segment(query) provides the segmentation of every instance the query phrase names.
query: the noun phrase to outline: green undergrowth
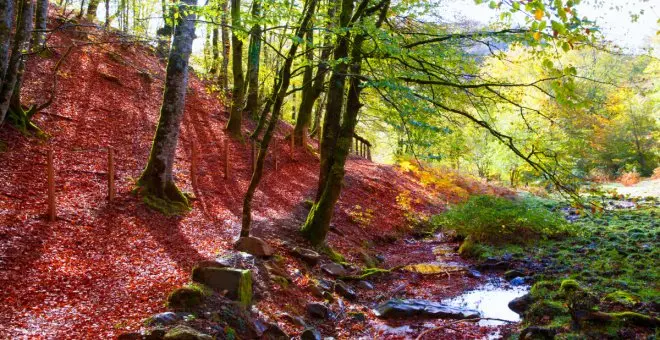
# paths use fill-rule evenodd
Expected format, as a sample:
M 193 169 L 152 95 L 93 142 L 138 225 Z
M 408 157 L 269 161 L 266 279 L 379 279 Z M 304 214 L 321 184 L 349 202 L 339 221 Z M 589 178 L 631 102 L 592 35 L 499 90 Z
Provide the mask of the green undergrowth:
M 452 209 L 446 213 L 432 217 L 432 223 L 439 228 L 455 230 L 459 236 L 468 239 L 472 246 L 485 245 L 504 245 L 508 244 L 523 245 L 542 240 L 559 238 L 568 235 L 571 229 L 561 216 L 547 209 L 544 201 L 529 198 L 514 200 L 484 195 L 471 197 L 467 202 Z M 473 256 L 486 249 L 479 249 L 468 252 Z

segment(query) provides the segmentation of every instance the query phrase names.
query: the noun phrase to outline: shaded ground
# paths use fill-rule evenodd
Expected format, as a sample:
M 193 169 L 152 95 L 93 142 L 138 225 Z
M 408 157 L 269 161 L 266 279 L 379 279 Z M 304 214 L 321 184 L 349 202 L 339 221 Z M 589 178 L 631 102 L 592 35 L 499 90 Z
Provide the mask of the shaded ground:
M 166 217 L 149 210 L 129 192 L 146 161 L 157 120 L 163 86 L 164 66 L 148 48 L 129 44 L 120 37 L 83 27 L 84 35 L 71 29 L 59 31 L 49 41 L 54 53 L 46 58 L 35 56 L 28 61 L 23 102 L 41 102 L 48 96 L 52 69 L 68 45 L 78 44 L 58 73 L 58 93 L 53 105 L 35 117 L 35 122 L 52 136 L 47 141 L 30 140 L 7 128 L 0 129 L 0 137 L 8 150 L 0 153 L 0 289 L 0 338 L 106 338 L 137 327 L 147 315 L 164 310 L 163 302 L 168 292 L 186 282 L 193 264 L 229 249 L 239 230 L 241 199 L 250 178 L 249 145 L 230 141 L 231 179 L 223 179 L 223 142 L 227 113 L 222 103 L 205 89 L 204 84 L 192 76 L 175 170 L 178 185 L 197 196 L 192 212 L 182 217 Z M 329 244 L 355 262 L 359 261 L 359 249 L 368 248 L 370 252 L 388 254 L 384 266 L 424 261 L 429 249 L 416 250 L 429 244 L 392 241 L 406 232 L 405 212 L 396 199 L 403 191 L 420 199 L 413 204 L 415 211 L 439 212 L 447 198 L 440 192 L 428 191 L 414 178 L 389 167 L 354 158 L 347 165 L 348 175 L 334 221 L 338 232 L 330 234 Z M 268 159 L 265 177 L 255 198 L 255 234 L 270 239 L 281 252 L 284 238 L 299 241 L 297 231 L 305 214 L 302 202 L 314 195 L 318 162 L 315 156 L 297 149 L 292 161 L 288 143 L 279 141 L 279 171 L 274 173 L 274 158 Z M 453 295 L 476 284 L 476 280 L 454 275 L 417 276 L 400 272 L 383 281 L 375 280 L 377 289 L 363 298 L 370 300 L 373 293 L 394 291 L 400 282 L 408 285 L 401 294 L 435 298 Z M 310 299 L 304 267 L 286 256 L 287 269 L 295 278 L 293 286 L 285 290 L 276 288 L 256 306 L 273 320 L 283 310 L 299 312 Z M 58 220 L 49 224 L 46 218 L 45 157 L 48 149 L 54 149 Z M 106 199 L 106 148 L 116 149 L 117 199 L 111 204 Z M 374 329 L 364 324 L 356 328 L 325 324 L 324 332 L 344 338 L 356 335 L 374 335 Z M 193 191 L 189 176 L 191 142 L 195 140 L 200 148 L 200 184 Z M 350 216 L 357 206 L 373 211 L 373 218 L 363 227 Z M 283 124 L 277 133 L 280 139 L 291 128 Z M 456 338 L 473 337 L 473 333 L 456 334 Z M 292 335 L 301 330 L 289 325 Z

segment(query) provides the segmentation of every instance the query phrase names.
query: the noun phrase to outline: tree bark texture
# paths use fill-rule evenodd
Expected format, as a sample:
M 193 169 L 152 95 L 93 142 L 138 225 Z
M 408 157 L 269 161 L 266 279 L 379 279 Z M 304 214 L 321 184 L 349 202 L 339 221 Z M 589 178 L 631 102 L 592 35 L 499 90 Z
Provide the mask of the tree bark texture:
M 100 0 L 90 0 L 89 4 L 87 8 L 87 19 L 91 21 L 96 19 L 97 13 L 97 9 L 100 2 Z M 41 1 L 43 0 L 38 0 Z
M 244 113 L 255 118 L 257 112 L 259 111 L 259 71 L 261 48 L 261 42 L 262 34 L 260 25 L 257 23 L 251 28 L 250 35 L 250 41 L 248 51 L 247 83 L 247 98 Z M 261 17 L 261 0 L 254 0 L 252 7 L 252 14 L 253 19 L 258 21 Z
M 49 0 L 37 0 L 36 6 L 35 29 L 33 36 L 33 42 L 34 48 L 38 48 L 44 43 L 47 26 L 48 16 Z
M 195 14 L 188 8 L 196 5 L 196 0 L 183 0 L 179 7 L 181 14 L 177 23 L 168 62 L 163 99 L 158 126 L 155 135 L 149 159 L 146 167 L 138 181 L 138 185 L 141 194 L 147 204 L 166 213 L 180 213 L 190 208 L 188 200 L 179 190 L 174 182 L 173 169 L 181 122 L 184 112 L 188 75 L 189 59 L 195 34 Z
M 14 36 L 14 43 L 10 57 L 8 62 L 7 69 L 0 93 L 0 124 L 4 121 L 10 106 L 12 96 L 19 79 L 19 70 L 24 55 L 27 51 L 32 26 L 33 4 L 31 0 L 22 0 L 19 3 L 17 14 L 18 13 L 16 32 Z
M 9 62 L 10 46 L 14 9 L 14 0 L 0 0 L 0 90 L 1 90 L 5 81 L 5 76 Z
M 231 36 L 232 46 L 232 65 L 233 79 L 232 100 L 230 116 L 226 128 L 231 137 L 238 139 L 242 139 L 242 116 L 245 86 L 245 82 L 242 65 L 243 57 L 243 43 L 235 31 L 241 27 L 240 0 L 231 0 L 232 38 Z

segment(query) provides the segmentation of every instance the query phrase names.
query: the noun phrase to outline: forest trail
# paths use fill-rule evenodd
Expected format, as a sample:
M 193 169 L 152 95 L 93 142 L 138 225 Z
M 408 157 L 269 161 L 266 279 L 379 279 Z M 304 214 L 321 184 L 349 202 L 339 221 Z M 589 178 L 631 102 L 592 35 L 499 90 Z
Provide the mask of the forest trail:
M 194 264 L 230 249 L 240 229 L 241 201 L 251 175 L 250 144 L 230 141 L 230 180 L 223 179 L 223 146 L 228 113 L 221 101 L 208 92 L 203 82 L 191 75 L 175 170 L 177 185 L 196 196 L 192 212 L 182 217 L 167 217 L 150 210 L 130 193 L 134 183 L 146 162 L 157 121 L 163 89 L 164 65 L 150 48 L 126 43 L 121 36 L 105 33 L 99 29 L 81 26 L 58 29 L 48 44 L 55 47 L 49 57 L 32 57 L 28 62 L 24 92 L 25 103 L 40 102 L 49 96 L 53 67 L 69 46 L 76 45 L 58 72 L 57 94 L 53 105 L 35 117 L 35 122 L 51 136 L 45 141 L 21 137 L 17 131 L 1 129 L 0 139 L 8 144 L 0 156 L 0 280 L 0 306 L 0 337 L 51 338 L 107 338 L 140 326 L 143 319 L 153 313 L 162 311 L 165 298 L 171 290 L 185 283 Z M 348 261 L 359 261 L 359 248 L 401 233 L 398 229 L 405 224 L 405 211 L 396 201 L 402 192 L 415 198 L 414 211 L 427 213 L 440 211 L 445 203 L 457 198 L 427 191 L 417 179 L 388 166 L 353 157 L 348 163 L 344 190 L 335 215 L 336 231 L 329 236 L 329 245 L 346 255 Z M 297 231 L 305 214 L 304 201 L 314 195 L 317 180 L 318 160 L 312 153 L 296 149 L 294 161 L 290 156 L 289 144 L 280 139 L 292 128 L 283 123 L 278 127 L 279 169 L 275 173 L 273 157 L 267 160 L 265 177 L 255 198 L 253 233 L 270 241 L 282 253 L 284 238 L 299 238 Z M 58 220 L 48 223 L 46 215 L 46 153 L 50 148 L 54 153 Z M 310 297 L 298 290 L 290 289 L 267 297 L 257 306 L 264 311 L 275 313 L 280 303 L 289 303 L 299 309 Z M 413 285 L 422 288 L 432 280 L 445 297 L 477 283 L 470 278 L 440 278 L 418 278 Z M 413 257 L 402 239 L 377 251 L 390 252 L 386 265 L 398 265 L 402 261 L 421 261 L 430 253 L 428 249 Z M 117 197 L 113 203 L 107 202 L 107 147 L 115 149 Z M 194 191 L 190 183 L 191 141 L 199 146 L 199 185 Z M 368 228 L 358 226 L 349 216 L 356 206 L 375 212 Z M 400 274 L 378 287 L 378 291 L 390 289 L 400 280 L 410 280 L 410 274 Z M 245 133 L 253 126 L 247 121 Z

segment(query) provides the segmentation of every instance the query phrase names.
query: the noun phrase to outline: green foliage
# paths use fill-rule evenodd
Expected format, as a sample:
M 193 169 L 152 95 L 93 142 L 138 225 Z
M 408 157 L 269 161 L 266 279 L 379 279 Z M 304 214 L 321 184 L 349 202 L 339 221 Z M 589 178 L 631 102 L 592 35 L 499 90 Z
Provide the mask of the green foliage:
M 473 196 L 467 202 L 452 209 L 445 214 L 434 217 L 434 223 L 447 229 L 455 229 L 458 234 L 469 238 L 469 242 L 492 244 L 523 244 L 540 239 L 554 238 L 567 235 L 569 228 L 561 217 L 539 206 L 539 203 L 529 199 L 521 200 L 512 200 L 490 196 Z M 468 245 L 469 248 L 474 249 L 474 245 Z M 473 254 L 474 250 L 468 251 Z

